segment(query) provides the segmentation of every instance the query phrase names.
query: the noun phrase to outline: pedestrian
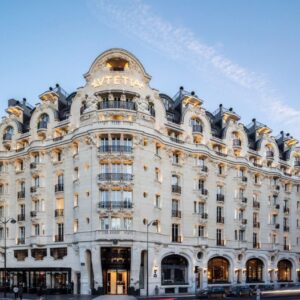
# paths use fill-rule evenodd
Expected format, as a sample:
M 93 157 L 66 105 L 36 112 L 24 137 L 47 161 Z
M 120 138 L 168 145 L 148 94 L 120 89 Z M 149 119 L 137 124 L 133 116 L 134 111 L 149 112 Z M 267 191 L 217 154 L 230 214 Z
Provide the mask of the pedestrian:
M 16 286 L 13 287 L 13 292 L 16 300 L 18 297 L 19 288 Z
M 22 300 L 23 298 L 23 285 L 22 282 L 19 286 L 19 294 L 18 292 L 19 296 L 19 299 Z

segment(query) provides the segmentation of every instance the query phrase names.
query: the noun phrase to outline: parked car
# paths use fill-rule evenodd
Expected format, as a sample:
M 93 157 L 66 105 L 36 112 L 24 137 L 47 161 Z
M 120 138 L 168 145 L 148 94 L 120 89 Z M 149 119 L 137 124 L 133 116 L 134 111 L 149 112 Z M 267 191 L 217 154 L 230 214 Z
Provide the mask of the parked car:
M 248 285 L 242 285 L 238 286 L 234 286 L 230 287 L 230 288 L 226 294 L 226 296 L 240 297 L 241 296 L 251 296 L 255 293 L 254 292 Z

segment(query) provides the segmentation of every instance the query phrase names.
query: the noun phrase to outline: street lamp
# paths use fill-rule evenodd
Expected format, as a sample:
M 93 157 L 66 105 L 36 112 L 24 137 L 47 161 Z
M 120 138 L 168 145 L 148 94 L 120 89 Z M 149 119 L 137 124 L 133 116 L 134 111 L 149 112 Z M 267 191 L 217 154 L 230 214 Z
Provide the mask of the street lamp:
M 143 221 L 144 225 L 147 225 L 147 235 L 146 244 L 147 248 L 146 255 L 147 253 L 146 260 L 146 293 L 147 299 L 149 295 L 149 276 L 148 272 L 149 264 L 149 254 L 148 256 L 149 248 L 149 238 L 148 240 L 149 232 L 149 228 L 151 225 L 156 226 L 158 225 L 158 220 L 156 220 L 156 219 L 149 222 L 147 221 L 149 220 L 145 219 Z
M 6 226 L 9 222 L 15 225 L 16 221 L 14 218 L 9 218 L 3 217 L 1 218 L 0 219 L 0 223 L 4 225 L 4 298 L 6 298 L 6 286 L 7 286 L 6 282 L 7 278 L 6 263 Z

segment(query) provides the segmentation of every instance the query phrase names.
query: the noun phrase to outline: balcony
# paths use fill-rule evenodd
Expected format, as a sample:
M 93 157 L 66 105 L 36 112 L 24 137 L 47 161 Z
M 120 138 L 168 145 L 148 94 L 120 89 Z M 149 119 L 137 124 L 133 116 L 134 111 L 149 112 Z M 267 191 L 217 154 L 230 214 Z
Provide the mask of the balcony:
M 132 146 L 118 145 L 103 145 L 98 148 L 98 152 L 101 153 L 123 153 L 127 154 L 132 153 Z
M 98 203 L 98 208 L 101 209 L 105 209 L 109 210 L 116 209 L 132 209 L 133 207 L 133 203 L 128 201 L 102 201 Z
M 206 219 L 204 220 L 208 219 L 208 214 L 206 213 L 201 213 L 200 216 L 201 219 Z
M 242 225 L 246 225 L 247 223 L 247 219 L 239 219 L 239 220 Z
M 224 240 L 217 239 L 216 241 L 216 245 L 219 246 L 224 246 L 225 244 Z
M 172 217 L 177 218 L 181 218 L 181 211 L 179 210 L 172 210 Z
M 253 166 L 260 168 L 264 167 L 263 166 L 262 164 L 255 162 L 253 162 Z
M 217 215 L 216 221 L 217 223 L 224 224 L 224 217 L 218 217 Z
M 17 220 L 20 221 L 25 221 L 25 214 L 18 214 L 17 216 Z
M 172 242 L 177 243 L 181 243 L 182 242 L 182 238 L 183 237 L 179 236 L 174 235 L 176 236 L 172 236 Z
M 56 184 L 55 187 L 55 193 L 62 192 L 64 191 L 64 184 Z
M 233 139 L 233 144 L 232 144 L 234 148 L 240 148 L 242 144 L 240 139 Z
M 227 157 L 227 154 L 220 151 L 215 151 L 216 154 L 223 157 Z
M 55 235 L 54 240 L 56 242 L 63 242 L 64 240 L 64 236 L 62 235 Z
M 283 210 L 285 214 L 289 214 L 290 211 L 288 207 L 284 207 Z
M 30 189 L 31 194 L 32 193 L 36 193 L 38 188 L 38 186 L 32 186 Z
M 283 226 L 283 231 L 285 232 L 289 232 L 290 229 L 289 226 L 285 226 L 287 225 Z
M 170 140 L 176 143 L 183 144 L 184 144 L 184 141 L 180 139 L 174 137 L 170 137 Z
M 216 200 L 220 202 L 224 202 L 225 198 L 223 194 L 217 194 L 216 199 Z
M 63 217 L 64 215 L 64 209 L 55 209 L 55 214 L 54 214 L 56 218 L 59 217 Z
M 206 166 L 202 166 L 199 168 L 201 172 L 207 173 L 208 171 L 208 167 Z
M 122 109 L 131 110 L 135 111 L 136 109 L 136 104 L 133 102 L 127 101 L 129 102 L 124 101 L 120 101 L 108 100 L 110 101 L 106 101 L 98 102 L 97 106 L 98 110 L 111 109 Z
M 241 198 L 240 196 L 240 201 L 245 204 L 247 203 L 247 198 L 242 196 Z
M 17 199 L 24 199 L 25 197 L 25 190 L 24 190 L 17 192 Z
M 181 186 L 177 185 L 172 185 L 171 187 L 172 193 L 182 194 L 181 193 Z
M 203 132 L 203 128 L 202 125 L 198 124 L 194 124 L 196 125 L 192 125 L 192 132 L 197 134 L 198 133 L 202 133 Z
M 274 223 L 275 229 L 280 229 L 280 224 L 276 223 L 275 225 Z
M 201 196 L 207 196 L 208 194 L 208 190 L 203 188 L 202 188 L 198 190 Z
M 33 218 L 37 217 L 37 211 L 31 211 L 30 214 L 31 218 Z
M 280 204 L 276 204 L 275 207 L 276 210 L 279 210 L 280 208 Z
M 20 237 L 22 238 L 17 238 L 17 245 L 25 244 L 25 237 Z
M 284 246 L 283 244 L 283 248 L 285 251 L 289 251 L 290 250 L 290 246 L 285 244 Z
M 99 174 L 98 175 L 98 181 L 132 181 L 133 179 L 133 174 L 127 173 L 101 173 Z
M 260 222 L 253 222 L 253 227 L 256 228 L 260 228 Z

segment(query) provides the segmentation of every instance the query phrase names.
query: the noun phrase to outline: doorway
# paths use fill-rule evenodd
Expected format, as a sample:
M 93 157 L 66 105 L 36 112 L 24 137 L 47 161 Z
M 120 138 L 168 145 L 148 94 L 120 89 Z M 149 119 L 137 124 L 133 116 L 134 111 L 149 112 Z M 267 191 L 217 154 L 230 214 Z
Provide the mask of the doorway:
M 108 294 L 119 295 L 127 294 L 127 279 L 128 275 L 126 270 L 114 270 L 110 269 L 107 273 L 107 290 Z

